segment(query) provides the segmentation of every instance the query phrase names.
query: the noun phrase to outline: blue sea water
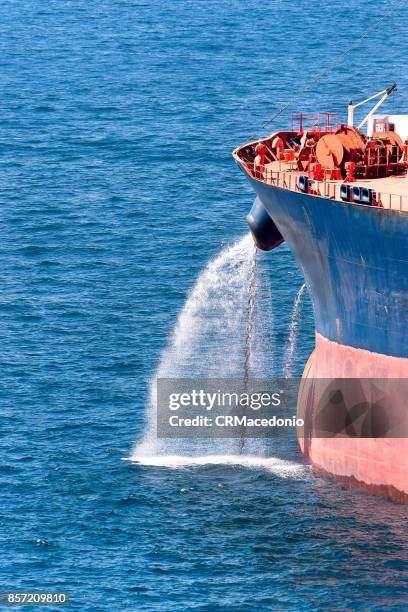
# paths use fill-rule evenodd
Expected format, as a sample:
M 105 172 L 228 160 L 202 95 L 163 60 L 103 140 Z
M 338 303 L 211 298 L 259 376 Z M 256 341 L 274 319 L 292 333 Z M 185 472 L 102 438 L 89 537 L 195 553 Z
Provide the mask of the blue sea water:
M 371 25 L 387 13 L 393 2 L 350 2 L 223 0 L 194 1 L 88 0 L 55 1 L 5 0 L 0 6 L 0 168 L 1 172 L 0 309 L 1 348 L 0 589 L 68 591 L 72 610 L 198 611 L 307 610 L 406 610 L 408 602 L 407 508 L 351 491 L 310 475 L 291 440 L 286 456 L 271 464 L 206 463 L 150 465 L 124 461 L 145 432 L 150 381 L 189 291 L 207 262 L 246 233 L 245 216 L 254 197 L 229 153 Z M 401 90 L 387 105 L 389 112 L 406 110 L 407 7 L 401 7 L 296 103 L 294 110 L 345 110 L 348 99 L 360 100 L 396 80 Z M 266 313 L 274 321 L 270 352 L 278 370 L 289 334 L 292 304 L 303 281 L 288 249 L 282 247 L 260 260 L 271 281 L 272 302 Z M 313 345 L 313 323 L 310 304 L 306 296 L 301 309 L 295 368 L 299 374 Z M 225 345 L 218 348 L 229 359 Z

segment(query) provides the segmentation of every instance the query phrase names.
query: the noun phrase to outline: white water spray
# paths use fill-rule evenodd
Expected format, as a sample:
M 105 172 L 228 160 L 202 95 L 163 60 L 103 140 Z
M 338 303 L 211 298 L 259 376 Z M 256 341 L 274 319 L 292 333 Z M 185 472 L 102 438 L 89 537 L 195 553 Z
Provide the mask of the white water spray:
M 149 403 L 147 409 L 147 429 L 143 439 L 134 449 L 132 459 L 149 464 L 157 458 L 172 456 L 184 457 L 211 456 L 227 453 L 235 455 L 239 453 L 238 440 L 214 439 L 208 441 L 196 440 L 162 440 L 157 438 L 156 407 L 156 378 L 228 378 L 243 379 L 248 374 L 254 360 L 256 376 L 262 376 L 260 369 L 260 358 L 255 357 L 249 347 L 256 338 L 256 330 L 260 329 L 264 339 L 272 336 L 270 329 L 272 318 L 270 302 L 255 309 L 254 296 L 256 285 L 256 271 L 253 240 L 249 234 L 231 246 L 224 249 L 216 258 L 211 261 L 199 276 L 179 315 L 171 338 L 163 353 L 157 370 L 151 382 Z M 255 449 L 265 441 L 259 440 L 249 440 L 246 450 Z M 269 371 L 263 374 L 270 377 L 273 373 Z
M 307 284 L 303 284 L 298 291 L 293 304 L 291 321 L 288 340 L 284 360 L 284 367 L 283 369 L 285 378 L 289 378 L 293 377 L 298 334 L 300 317 L 301 311 L 302 297 Z

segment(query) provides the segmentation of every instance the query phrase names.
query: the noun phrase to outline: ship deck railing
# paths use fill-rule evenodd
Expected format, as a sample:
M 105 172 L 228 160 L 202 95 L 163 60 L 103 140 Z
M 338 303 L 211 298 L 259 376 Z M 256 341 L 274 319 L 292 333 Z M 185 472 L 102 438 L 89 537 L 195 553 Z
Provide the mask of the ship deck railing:
M 264 183 L 288 190 L 297 192 L 301 192 L 298 185 L 299 176 L 307 174 L 296 169 L 293 164 L 285 164 L 288 166 L 282 170 L 277 170 L 270 168 L 280 162 L 276 162 L 263 166 L 259 166 L 255 172 L 245 164 L 246 170 L 252 177 L 262 181 Z M 357 179 L 355 183 L 350 183 L 350 185 L 372 188 L 375 192 L 376 201 L 380 203 L 380 207 L 387 209 L 403 212 L 408 212 L 408 177 L 399 177 L 403 182 L 402 187 L 407 194 L 401 193 L 395 193 L 379 190 L 378 187 L 383 186 L 389 176 L 383 179 L 361 180 Z M 351 202 L 345 202 L 340 196 L 340 189 L 345 180 L 327 180 L 321 181 L 309 178 L 309 185 L 308 194 L 328 199 L 331 199 L 352 205 L 365 206 L 370 205 Z

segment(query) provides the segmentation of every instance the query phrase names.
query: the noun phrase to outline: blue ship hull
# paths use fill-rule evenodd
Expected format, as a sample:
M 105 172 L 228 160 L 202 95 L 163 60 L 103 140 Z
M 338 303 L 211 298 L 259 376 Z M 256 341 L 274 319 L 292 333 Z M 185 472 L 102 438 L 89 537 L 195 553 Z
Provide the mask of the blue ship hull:
M 372 207 L 346 203 L 279 188 L 248 177 L 258 197 L 292 251 L 303 273 L 313 304 L 316 331 L 329 340 L 380 354 L 404 358 L 408 357 L 408 214 Z

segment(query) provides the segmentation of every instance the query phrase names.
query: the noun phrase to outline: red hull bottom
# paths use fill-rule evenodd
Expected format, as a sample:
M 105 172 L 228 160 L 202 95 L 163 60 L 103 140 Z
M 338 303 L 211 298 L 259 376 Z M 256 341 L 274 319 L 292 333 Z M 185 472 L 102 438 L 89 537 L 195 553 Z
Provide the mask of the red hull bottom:
M 400 437 L 380 438 L 346 437 L 317 437 L 314 433 L 314 419 L 307 416 L 306 412 L 310 409 L 310 395 L 307 390 L 315 379 L 365 378 L 398 379 L 408 378 L 408 359 L 382 355 L 336 343 L 316 333 L 316 347 L 305 369 L 302 388 L 299 394 L 298 415 L 305 420 L 305 429 L 299 433 L 299 443 L 302 451 L 318 473 L 327 473 L 348 486 L 354 488 L 365 489 L 374 494 L 387 496 L 399 502 L 408 502 L 408 439 Z M 402 420 L 406 417 L 405 398 L 394 398 L 393 407 L 394 413 L 396 404 Z

